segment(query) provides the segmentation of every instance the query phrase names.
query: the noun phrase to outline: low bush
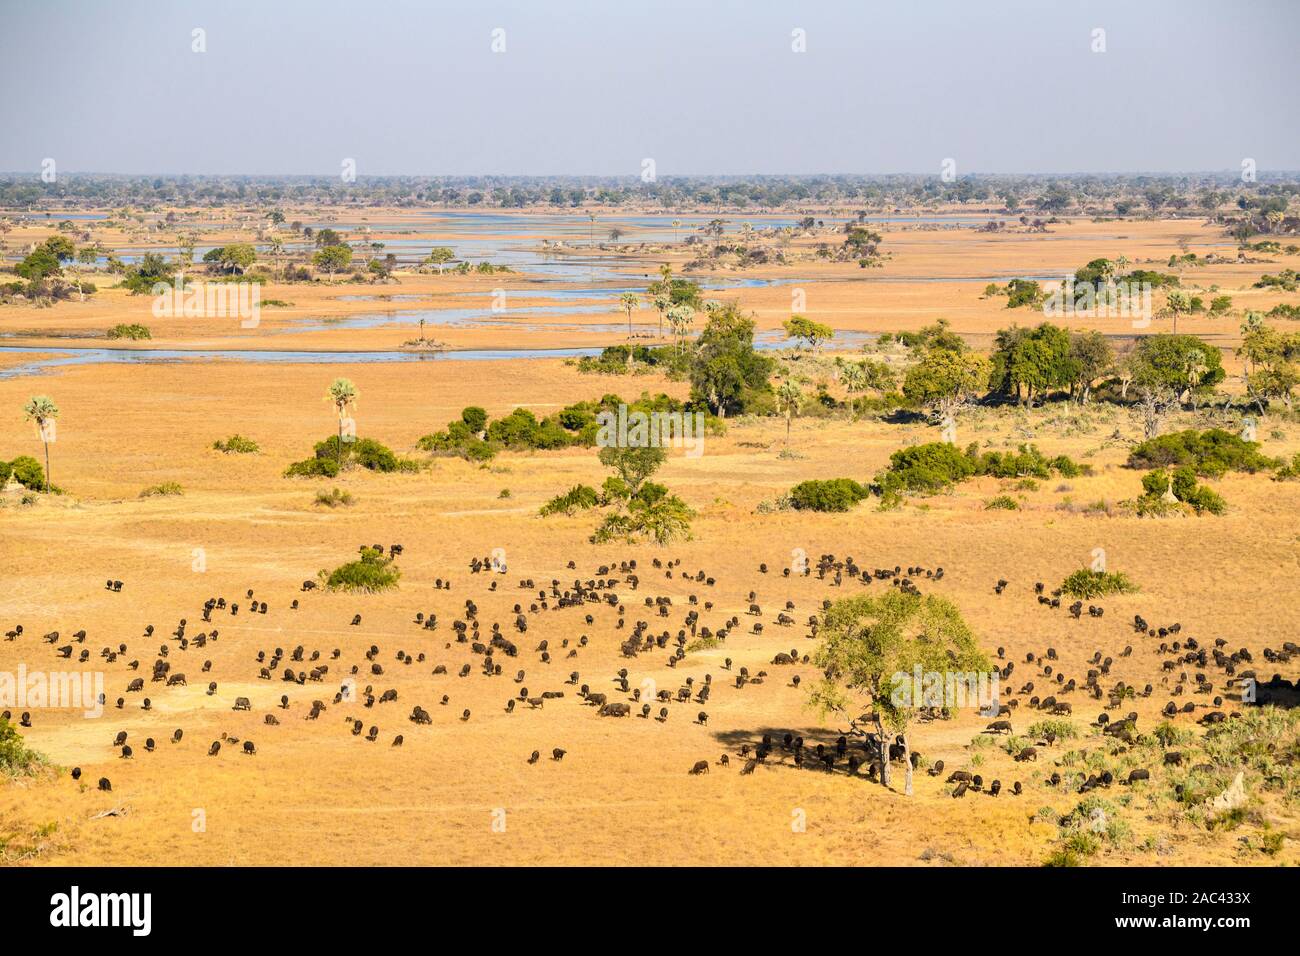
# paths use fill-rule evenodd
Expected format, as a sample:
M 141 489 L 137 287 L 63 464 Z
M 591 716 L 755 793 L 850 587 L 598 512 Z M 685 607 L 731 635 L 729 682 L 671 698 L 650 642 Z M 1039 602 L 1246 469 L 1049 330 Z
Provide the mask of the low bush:
M 0 462 L 0 484 L 5 483 L 11 478 L 30 490 L 43 490 L 45 482 L 44 470 L 39 461 L 29 456 L 19 456 L 7 463 Z
M 334 478 L 338 476 L 340 470 L 337 461 L 333 458 L 320 458 L 314 457 L 290 464 L 284 472 L 284 477 L 325 477 Z
M 213 448 L 224 453 L 245 454 L 257 453 L 260 449 L 258 444 L 254 440 L 235 434 L 224 440 L 218 440 L 213 443 Z
M 847 478 L 824 480 L 810 480 L 802 482 L 791 489 L 789 496 L 791 504 L 795 509 L 825 512 L 847 512 L 855 505 L 869 496 L 870 492 L 867 487 Z
M 349 492 L 343 491 L 336 487 L 329 492 L 318 491 L 315 496 L 315 504 L 330 507 L 350 506 L 355 503 L 355 497 Z
M 1123 572 L 1113 572 L 1099 571 L 1088 568 L 1081 568 L 1068 576 L 1060 587 L 1064 593 L 1078 599 L 1089 600 L 1110 594 L 1132 593 L 1139 589 Z
M 183 494 L 183 488 L 178 482 L 166 482 L 145 488 L 140 492 L 139 497 L 143 498 L 173 496 L 179 496 Z
M 323 573 L 326 587 L 332 590 L 372 593 L 395 588 L 400 577 L 400 570 L 395 566 L 391 557 L 386 557 L 377 549 L 362 547 L 360 551 L 360 557 L 337 568 L 327 574 Z
M 11 777 L 32 775 L 47 762 L 43 756 L 27 747 L 23 738 L 14 726 L 10 724 L 6 718 L 0 716 L 0 775 Z
M 569 491 L 550 500 L 539 511 L 539 515 L 544 517 L 557 514 L 571 515 L 580 510 L 587 510 L 597 506 L 601 501 L 601 497 L 595 488 L 583 484 L 579 484 L 572 487 Z
M 1280 463 L 1260 453 L 1260 445 L 1227 431 L 1215 428 L 1202 431 L 1192 429 L 1159 436 L 1145 441 L 1134 447 L 1129 455 L 1127 465 L 1136 468 L 1154 468 L 1189 466 L 1200 476 L 1219 477 L 1231 471 L 1252 473 L 1276 468 Z
M 1198 515 L 1206 513 L 1221 515 L 1226 511 L 1227 505 L 1223 497 L 1208 487 L 1197 483 L 1195 469 L 1190 465 L 1184 465 L 1174 470 L 1171 474 L 1160 468 L 1143 476 L 1142 482 L 1144 493 L 1134 503 L 1138 515 L 1157 517 L 1180 510 L 1176 504 L 1167 500 L 1166 492 L 1171 490 L 1176 502 L 1191 508 Z
M 149 328 L 137 323 L 127 324 L 121 323 L 109 329 L 107 333 L 107 338 L 114 339 L 147 340 L 152 338 Z

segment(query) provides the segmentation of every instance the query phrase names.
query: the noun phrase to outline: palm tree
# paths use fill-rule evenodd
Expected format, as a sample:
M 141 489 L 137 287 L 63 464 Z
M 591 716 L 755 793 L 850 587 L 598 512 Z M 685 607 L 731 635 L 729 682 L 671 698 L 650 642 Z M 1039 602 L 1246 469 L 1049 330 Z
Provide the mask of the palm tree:
M 24 407 L 25 420 L 36 422 L 39 436 L 44 444 L 45 460 L 45 491 L 48 495 L 50 488 L 50 474 L 49 443 L 54 437 L 54 422 L 59 415 L 59 408 L 48 396 L 33 396 Z
M 594 211 L 589 211 L 588 215 L 589 217 L 589 245 L 594 247 L 594 224 L 596 220 L 596 216 Z
M 685 337 L 693 323 L 695 312 L 694 308 L 686 304 L 681 304 L 668 310 L 667 316 L 670 324 L 679 342 L 679 351 L 684 351 Z
M 621 295 L 619 300 L 621 308 L 627 313 L 628 321 L 628 335 L 630 340 L 632 334 L 632 313 L 640 307 L 641 301 L 638 295 L 632 292 L 626 292 Z
M 338 430 L 338 439 L 336 459 L 338 465 L 341 470 L 341 453 L 343 441 L 343 425 L 349 408 L 354 407 L 358 396 L 357 387 L 347 378 L 337 378 L 329 387 L 326 398 L 333 404 L 337 412 L 339 421 Z
M 183 290 L 185 286 L 185 273 L 192 264 L 194 258 L 196 242 L 195 237 L 191 235 L 177 235 L 177 260 L 179 264 L 179 287 Z
M 803 397 L 802 391 L 794 381 L 787 377 L 778 388 L 776 394 L 778 404 L 784 411 L 787 424 L 786 445 L 788 448 L 792 416 L 797 412 Z
M 654 297 L 653 302 L 655 307 L 659 313 L 659 328 L 658 337 L 662 340 L 663 332 L 663 322 L 664 316 L 671 306 L 671 298 L 665 294 L 659 294 Z
M 272 236 L 269 241 L 268 246 L 268 251 L 276 264 L 276 270 L 277 278 L 281 277 L 281 271 L 280 260 L 284 250 L 284 246 L 282 240 L 277 236 Z
M 849 396 L 850 410 L 851 414 L 856 414 L 854 394 L 865 391 L 867 380 L 865 369 L 860 363 L 852 362 L 844 362 L 840 360 L 840 375 Z
M 679 230 L 681 225 L 681 221 L 679 219 L 675 219 L 671 222 L 674 229 L 674 239 L 675 243 L 679 242 Z
M 1186 371 L 1188 384 L 1189 398 L 1194 412 L 1196 408 L 1196 389 L 1204 375 L 1208 372 L 1205 354 L 1199 349 L 1193 349 L 1188 352 L 1186 359 Z
M 632 330 L 632 312 L 641 306 L 641 299 L 634 292 L 625 292 L 620 297 L 619 301 L 622 308 L 627 314 L 628 322 L 628 351 L 627 366 L 631 367 L 633 359 Z
M 1168 293 L 1166 300 L 1166 309 L 1173 317 L 1173 334 L 1177 334 L 1178 317 L 1182 313 L 1190 313 L 1191 309 L 1190 295 L 1177 289 Z

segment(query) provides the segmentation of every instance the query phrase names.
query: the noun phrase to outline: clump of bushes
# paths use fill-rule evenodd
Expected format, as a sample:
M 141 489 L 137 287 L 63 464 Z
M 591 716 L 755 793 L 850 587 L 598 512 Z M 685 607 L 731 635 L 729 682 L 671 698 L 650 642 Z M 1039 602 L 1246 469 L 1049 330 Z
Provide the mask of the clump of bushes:
M 1040 739 L 1051 736 L 1059 740 L 1076 739 L 1079 735 L 1078 729 L 1071 721 L 1062 719 L 1045 719 L 1032 724 L 1028 730 L 1028 734 L 1031 738 Z
M 670 378 L 681 379 L 689 368 L 689 357 L 676 347 L 668 345 L 656 347 L 617 345 L 604 348 L 598 356 L 583 356 L 578 359 L 576 365 L 579 371 L 586 374 L 604 374 L 623 375 L 653 368 L 667 373 Z M 631 352 L 631 366 L 628 360 L 629 348 Z
M 695 514 L 679 497 L 671 494 L 666 486 L 646 480 L 633 492 L 621 479 L 611 478 L 605 482 L 605 501 L 614 505 L 618 509 L 606 515 L 589 540 L 598 544 L 619 540 L 630 544 L 648 538 L 661 545 L 690 537 L 690 520 Z
M 36 491 L 43 490 L 45 483 L 44 471 L 39 461 L 29 456 L 19 456 L 9 462 L 0 461 L 0 486 L 6 484 L 11 478 L 26 488 Z
M 985 510 L 1019 510 L 1019 504 L 1015 499 L 1008 495 L 1000 495 L 988 500 L 985 504 Z
M 183 494 L 183 487 L 178 483 L 173 481 L 171 482 L 166 482 L 145 488 L 140 492 L 139 497 L 144 498 L 174 496 L 179 496 Z
M 396 587 L 400 576 L 400 569 L 395 566 L 392 557 L 385 557 L 379 549 L 362 547 L 359 558 L 341 566 L 328 573 L 321 571 L 327 589 L 354 592 L 374 593 Z
M 6 718 L 0 716 L 0 775 L 11 777 L 32 775 L 46 763 L 44 756 L 27 747 L 23 738 L 14 726 L 10 724 Z
M 142 324 L 136 323 L 127 324 L 119 323 L 107 331 L 107 338 L 114 339 L 146 340 L 151 339 L 150 330 Z
M 1276 468 L 1279 462 L 1260 453 L 1260 445 L 1225 430 L 1215 428 L 1202 431 L 1191 429 L 1159 436 L 1145 441 L 1133 448 L 1126 463 L 1132 468 L 1161 468 L 1175 466 L 1190 466 L 1200 476 L 1219 477 L 1230 471 L 1253 473 Z
M 584 400 L 565 407 L 556 413 L 540 418 L 528 408 L 517 408 L 503 418 L 490 421 L 485 410 L 475 406 L 465 408 L 459 420 L 449 422 L 445 430 L 420 437 L 417 444 L 424 451 L 442 455 L 457 455 L 473 462 L 486 462 L 502 451 L 550 450 L 576 446 L 589 447 L 596 445 L 600 430 L 598 416 L 603 412 L 616 413 L 620 406 L 626 405 L 629 414 L 662 412 L 671 413 L 683 412 L 686 407 L 682 402 L 662 393 L 653 396 L 643 393 L 639 399 L 626 403 L 618 394 L 607 394 L 596 400 Z M 706 426 L 712 434 L 721 431 L 720 423 L 711 418 L 706 420 Z
M 855 505 L 869 496 L 870 490 L 865 486 L 847 478 L 824 480 L 810 480 L 802 482 L 791 489 L 789 496 L 791 506 L 798 510 L 807 510 L 823 512 L 847 512 Z
M 658 447 L 609 447 L 601 448 L 598 456 L 601 463 L 616 472 L 606 479 L 599 492 L 589 486 L 577 485 L 542 507 L 541 515 L 566 514 L 598 507 L 610 508 L 589 540 L 598 544 L 618 540 L 633 543 L 647 538 L 661 544 L 690 537 L 690 521 L 695 514 L 680 498 L 669 493 L 668 487 L 648 480 L 667 459 L 667 451 Z
M 587 510 L 595 507 L 601 503 L 601 496 L 597 490 L 587 485 L 579 484 L 574 486 L 565 493 L 550 500 L 539 509 L 539 515 L 543 517 L 559 514 L 571 515 L 580 510 Z
M 1111 572 L 1094 570 L 1090 568 L 1081 568 L 1069 575 L 1062 584 L 1061 589 L 1067 595 L 1082 600 L 1089 600 L 1110 594 L 1120 594 L 1136 592 L 1139 588 L 1122 572 Z
M 260 449 L 257 441 L 235 434 L 224 440 L 218 440 L 214 442 L 212 447 L 216 450 L 226 453 L 248 454 L 257 453 Z
M 889 467 L 877 481 L 885 493 L 906 491 L 916 493 L 937 493 L 976 474 L 976 463 L 971 455 L 966 454 L 950 443 L 934 442 L 901 449 L 891 454 Z
M 334 478 L 338 476 L 340 470 L 337 461 L 332 458 L 318 458 L 314 457 L 290 464 L 284 472 L 284 477 L 325 477 Z
M 1144 492 L 1134 503 L 1134 509 L 1139 516 L 1159 517 L 1190 508 L 1197 515 L 1208 513 L 1221 516 L 1227 509 L 1225 498 L 1208 487 L 1197 483 L 1195 469 L 1190 465 L 1185 465 L 1174 470 L 1171 474 L 1162 469 L 1153 470 L 1142 478 Z M 1175 502 L 1168 501 L 1166 491 L 1172 491 Z
M 411 472 L 419 470 L 420 464 L 414 460 L 400 458 L 390 449 L 374 439 L 357 439 L 340 443 L 338 436 L 332 436 L 315 445 L 313 458 L 291 464 L 284 473 L 285 477 L 337 477 L 339 470 L 357 466 L 373 471 L 386 473 L 397 472 Z
M 1290 463 L 1286 464 L 1278 470 L 1274 477 L 1274 480 L 1281 481 L 1300 480 L 1300 452 L 1297 452 L 1293 457 Z
M 1023 444 L 1014 452 L 989 451 L 981 454 L 973 443 L 964 451 L 949 443 L 934 442 L 897 450 L 891 455 L 889 467 L 877 476 L 875 484 L 882 498 L 896 500 L 902 493 L 933 494 L 949 489 L 955 484 L 973 477 L 986 475 L 1002 478 L 1048 478 L 1054 470 L 1063 477 L 1072 478 L 1087 473 L 1087 468 L 1064 456 L 1049 459 L 1033 444 Z
M 315 498 L 315 504 L 329 507 L 350 506 L 355 503 L 355 498 L 349 491 L 343 491 L 336 487 L 329 492 L 317 491 Z

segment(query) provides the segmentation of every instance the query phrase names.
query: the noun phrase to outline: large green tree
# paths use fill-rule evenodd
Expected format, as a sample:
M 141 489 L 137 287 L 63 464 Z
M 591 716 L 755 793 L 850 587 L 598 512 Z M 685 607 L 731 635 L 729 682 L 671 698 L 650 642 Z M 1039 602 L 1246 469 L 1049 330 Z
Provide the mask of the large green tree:
M 882 784 L 887 787 L 891 784 L 889 749 L 895 735 L 901 736 L 906 776 L 905 793 L 912 795 L 912 776 L 909 726 L 919 706 L 916 693 L 897 694 L 900 675 L 910 679 L 918 666 L 923 673 L 988 672 L 990 664 L 956 606 L 943 597 L 891 590 L 879 596 L 857 596 L 837 601 L 823 614 L 815 660 L 825 676 L 812 690 L 812 701 L 817 707 L 854 723 L 868 706 L 882 754 Z
M 767 397 L 769 410 L 771 389 L 769 381 L 775 364 L 772 359 L 757 352 L 753 343 L 755 323 L 732 302 L 712 311 L 693 351 L 690 367 L 691 395 L 693 401 L 707 406 L 721 418 L 730 413 L 761 410 L 762 400 Z

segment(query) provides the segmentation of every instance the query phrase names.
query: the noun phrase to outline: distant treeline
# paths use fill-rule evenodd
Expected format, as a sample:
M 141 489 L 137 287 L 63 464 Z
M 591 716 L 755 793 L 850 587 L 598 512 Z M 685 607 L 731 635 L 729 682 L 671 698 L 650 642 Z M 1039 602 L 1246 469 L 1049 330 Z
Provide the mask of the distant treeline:
M 1212 215 L 1218 212 L 1258 212 L 1260 223 L 1269 226 L 1268 212 L 1285 214 L 1288 199 L 1300 191 L 1300 173 L 1261 172 L 1249 183 L 1237 172 L 1166 175 L 966 175 L 948 181 L 936 174 L 684 177 L 664 177 L 645 183 L 640 177 L 360 176 L 348 183 L 339 177 L 135 176 L 98 174 L 61 174 L 54 183 L 44 183 L 37 172 L 0 174 L 0 207 L 23 212 L 46 206 L 131 206 L 146 209 L 184 205 L 254 207 L 285 204 L 478 206 L 507 209 L 634 205 L 671 210 L 793 210 L 855 206 L 886 210 L 949 204 L 971 205 L 1010 212 L 1035 211 L 1089 215 Z

